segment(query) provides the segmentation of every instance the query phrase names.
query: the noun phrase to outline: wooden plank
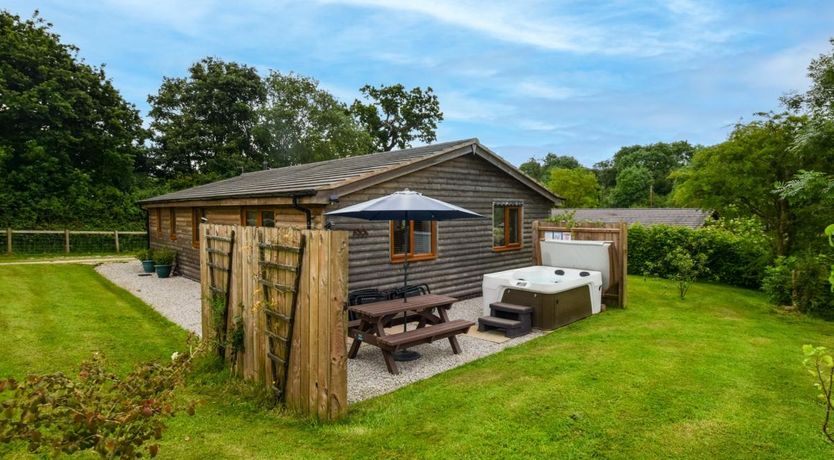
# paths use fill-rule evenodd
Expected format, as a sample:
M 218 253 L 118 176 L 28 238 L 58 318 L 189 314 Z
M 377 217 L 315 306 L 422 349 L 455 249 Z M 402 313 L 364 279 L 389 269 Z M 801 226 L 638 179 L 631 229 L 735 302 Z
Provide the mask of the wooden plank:
M 330 295 L 329 270 L 329 263 L 331 236 L 330 232 L 320 232 L 321 251 L 318 263 L 319 276 L 317 293 L 317 320 L 315 324 L 317 343 L 316 352 L 317 382 L 315 390 L 317 390 L 314 396 L 315 406 L 311 409 L 319 420 L 326 420 L 330 414 L 328 408 L 330 385 L 330 338 L 331 334 L 329 310 L 330 304 L 329 299 Z
M 347 234 L 343 232 L 331 232 L 331 244 L 328 258 L 330 265 L 329 269 L 330 297 L 328 303 L 330 322 L 329 327 L 331 331 L 330 342 L 330 364 L 328 413 L 326 420 L 336 420 L 344 417 L 347 413 L 348 404 L 347 399 L 347 361 L 346 338 L 346 319 L 343 307 L 347 300 L 348 241 Z
M 70 252 L 70 241 L 69 232 L 68 230 L 64 230 L 64 240 L 65 252 L 68 253 Z
M 232 241 L 231 237 L 227 236 L 213 235 L 209 235 L 207 238 L 208 240 L 215 241 L 231 242 Z

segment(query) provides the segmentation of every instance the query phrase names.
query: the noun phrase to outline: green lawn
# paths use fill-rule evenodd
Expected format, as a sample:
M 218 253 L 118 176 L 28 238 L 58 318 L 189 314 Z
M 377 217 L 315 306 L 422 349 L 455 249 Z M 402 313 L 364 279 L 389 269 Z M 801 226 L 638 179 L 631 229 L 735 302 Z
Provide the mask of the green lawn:
M 716 285 L 696 284 L 684 302 L 676 299 L 673 285 L 666 281 L 631 277 L 629 309 L 609 311 L 523 345 L 464 366 L 384 396 L 352 406 L 349 418 L 341 423 L 319 424 L 296 420 L 275 411 L 264 411 L 248 394 L 248 388 L 218 372 L 201 370 L 183 394 L 202 401 L 195 416 L 173 418 L 159 454 L 166 458 L 362 458 L 366 457 L 439 458 L 589 458 L 832 458 L 834 448 L 824 442 L 818 426 L 823 414 L 808 374 L 802 368 L 801 344 L 810 343 L 834 346 L 834 323 L 775 312 L 758 292 Z M 137 300 L 98 277 L 90 268 L 73 266 L 0 267 L 0 349 L 10 350 L 0 355 L 1 374 L 23 375 L 30 370 L 70 369 L 91 350 L 103 349 L 122 370 L 133 360 L 157 357 L 166 358 L 185 336 Z M 7 448 L 6 455 L 25 456 Z

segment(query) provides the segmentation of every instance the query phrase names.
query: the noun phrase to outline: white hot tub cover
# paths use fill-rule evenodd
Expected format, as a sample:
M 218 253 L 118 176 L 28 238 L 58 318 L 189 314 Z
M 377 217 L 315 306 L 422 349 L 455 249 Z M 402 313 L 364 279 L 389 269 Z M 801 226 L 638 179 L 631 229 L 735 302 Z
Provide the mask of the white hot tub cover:
M 608 241 L 586 241 L 572 240 L 568 241 L 556 240 L 545 240 L 540 242 L 542 265 L 553 267 L 569 268 L 601 272 L 603 280 L 603 293 L 609 288 L 610 269 L 610 247 L 612 243 Z

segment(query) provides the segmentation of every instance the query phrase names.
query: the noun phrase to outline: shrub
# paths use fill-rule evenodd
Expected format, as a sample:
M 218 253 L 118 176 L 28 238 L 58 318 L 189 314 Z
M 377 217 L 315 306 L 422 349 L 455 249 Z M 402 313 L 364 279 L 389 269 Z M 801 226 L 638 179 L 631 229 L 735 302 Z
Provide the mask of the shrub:
M 50 451 L 55 456 L 89 450 L 96 452 L 103 458 L 137 458 L 146 453 L 152 457 L 158 453 L 159 444 L 148 442 L 160 439 L 165 428 L 164 420 L 184 408 L 189 414 L 193 414 L 193 402 L 181 408 L 174 396 L 174 389 L 182 384 L 186 375 L 191 369 L 192 359 L 202 351 L 202 345 L 192 346 L 198 343 L 192 335 L 187 353 L 174 353 L 168 364 L 147 363 L 139 365 L 124 378 L 106 371 L 104 358 L 96 353 L 90 361 L 82 363 L 76 379 L 60 373 L 27 376 L 22 382 L 11 379 L 0 380 L 0 408 L 0 442 L 24 441 L 32 453 Z
M 166 249 L 158 249 L 153 252 L 154 260 L 157 265 L 171 265 L 176 260 L 177 252 L 172 250 Z
M 766 267 L 765 271 L 765 275 L 762 282 L 762 289 L 767 295 L 771 303 L 778 305 L 793 305 L 793 286 L 792 273 L 797 260 L 793 257 L 785 257 L 779 256 L 774 262 L 772 266 Z
M 796 281 L 793 295 L 796 306 L 803 312 L 812 314 L 829 319 L 834 319 L 834 293 L 832 293 L 831 284 L 828 279 L 830 275 L 829 267 L 832 262 L 832 257 L 825 254 L 804 253 L 796 257 L 795 271 Z
M 697 254 L 694 258 L 688 251 L 679 246 L 665 257 L 665 261 L 673 270 L 670 274 L 670 278 L 676 281 L 680 298 L 684 299 L 692 283 L 706 271 L 706 255 L 702 253 Z
M 818 397 L 825 403 L 825 416 L 821 428 L 823 433 L 829 442 L 834 443 L 834 431 L 830 426 L 832 411 L 834 408 L 834 401 L 832 401 L 832 389 L 834 389 L 834 358 L 829 350 L 824 347 L 814 347 L 807 344 L 803 346 L 803 352 L 805 356 L 804 365 L 815 380 L 814 385 L 819 392 Z
M 138 260 L 142 261 L 149 260 L 153 260 L 154 258 L 154 254 L 152 249 L 148 248 L 147 249 L 143 249 L 137 252 L 136 257 Z
M 706 270 L 700 275 L 704 278 L 742 287 L 759 288 L 770 258 L 769 248 L 761 236 L 751 229 L 750 234 L 729 230 L 719 225 L 695 229 L 663 225 L 646 227 L 636 224 L 629 228 L 628 242 L 629 248 L 628 261 L 629 273 L 640 275 L 652 273 L 665 277 L 676 271 L 667 256 L 680 247 L 699 260 L 702 253 Z

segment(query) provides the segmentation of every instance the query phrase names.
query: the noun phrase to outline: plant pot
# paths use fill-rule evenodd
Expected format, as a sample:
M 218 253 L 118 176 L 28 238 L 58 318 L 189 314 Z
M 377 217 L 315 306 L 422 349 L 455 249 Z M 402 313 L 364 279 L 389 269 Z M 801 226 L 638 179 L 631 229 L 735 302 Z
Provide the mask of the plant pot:
M 155 264 L 153 260 L 143 260 L 141 261 L 143 269 L 145 273 L 153 273 L 155 270 Z
M 158 277 L 159 278 L 167 278 L 171 275 L 172 265 L 155 265 L 155 270 Z

